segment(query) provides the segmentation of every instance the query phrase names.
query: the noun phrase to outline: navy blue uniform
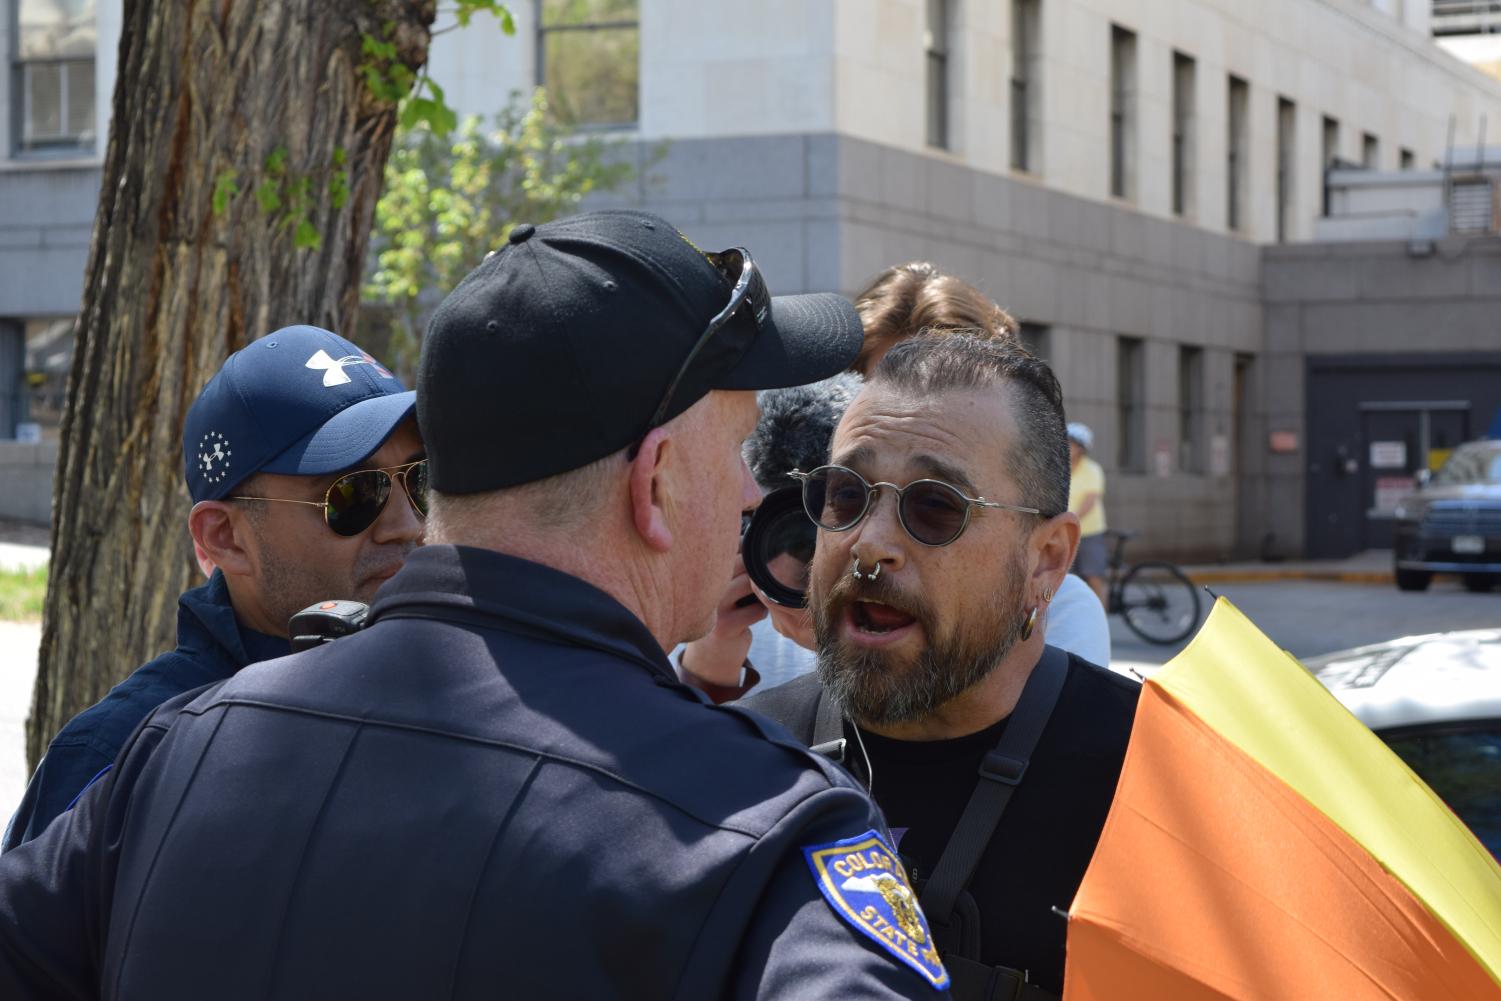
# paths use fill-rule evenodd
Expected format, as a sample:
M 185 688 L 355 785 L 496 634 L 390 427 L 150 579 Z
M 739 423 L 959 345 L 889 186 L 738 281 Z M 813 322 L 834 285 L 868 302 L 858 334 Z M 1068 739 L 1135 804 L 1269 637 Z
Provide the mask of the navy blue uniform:
M 37 836 L 75 801 L 81 792 L 112 763 L 131 734 L 156 708 L 175 696 L 228 678 L 247 664 L 287 655 L 290 649 L 287 638 L 269 636 L 238 625 L 222 573 L 216 570 L 207 583 L 183 593 L 179 598 L 177 648 L 140 667 L 93 706 L 77 715 L 53 738 L 7 828 L 0 849 L 6 851 Z
M 144 999 L 675 998 L 938 998 L 933 982 L 897 956 L 924 932 L 888 868 L 884 822 L 854 781 L 754 713 L 710 706 L 678 682 L 646 627 L 605 593 L 560 572 L 483 550 L 434 545 L 417 551 L 377 598 L 370 629 L 309 652 L 252 666 L 225 683 L 173 700 L 143 725 L 113 771 L 42 837 L 0 858 L 0 997 Z M 838 911 L 838 901 L 866 901 L 867 929 Z M 840 885 L 821 893 L 815 871 Z M 889 909 L 871 887 L 899 896 Z

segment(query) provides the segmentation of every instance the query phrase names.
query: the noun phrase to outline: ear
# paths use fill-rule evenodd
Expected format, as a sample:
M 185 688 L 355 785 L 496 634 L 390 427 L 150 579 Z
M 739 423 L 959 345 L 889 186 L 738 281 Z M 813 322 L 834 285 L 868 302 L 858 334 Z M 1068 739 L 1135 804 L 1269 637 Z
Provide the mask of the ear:
M 672 454 L 672 438 L 664 428 L 655 428 L 646 436 L 631 464 L 629 475 L 629 487 L 633 524 L 638 534 L 648 547 L 658 552 L 667 552 L 674 543 L 666 512 L 665 481 L 666 466 Z
M 195 504 L 190 513 L 188 523 L 199 565 L 209 574 L 216 566 L 231 576 L 248 576 L 254 573 L 254 562 L 248 547 L 249 539 L 249 528 L 243 513 L 229 503 L 221 501 L 205 501 Z
M 1078 516 L 1070 512 L 1065 512 L 1043 522 L 1034 529 L 1031 540 L 1032 564 L 1029 602 L 1039 600 L 1044 590 L 1056 594 L 1064 577 L 1074 562 L 1080 536 Z

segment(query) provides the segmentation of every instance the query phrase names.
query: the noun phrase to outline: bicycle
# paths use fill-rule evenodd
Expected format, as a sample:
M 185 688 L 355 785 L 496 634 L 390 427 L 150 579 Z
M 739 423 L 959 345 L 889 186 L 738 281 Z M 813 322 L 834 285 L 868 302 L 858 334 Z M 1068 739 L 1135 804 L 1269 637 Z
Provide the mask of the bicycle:
M 1121 615 L 1128 627 L 1145 641 L 1165 645 L 1174 644 L 1188 637 L 1198 625 L 1200 612 L 1199 590 L 1177 566 L 1163 561 L 1148 561 L 1132 565 L 1122 573 L 1125 566 L 1124 550 L 1126 542 L 1140 534 L 1135 532 L 1106 531 L 1115 541 L 1109 564 L 1107 613 Z

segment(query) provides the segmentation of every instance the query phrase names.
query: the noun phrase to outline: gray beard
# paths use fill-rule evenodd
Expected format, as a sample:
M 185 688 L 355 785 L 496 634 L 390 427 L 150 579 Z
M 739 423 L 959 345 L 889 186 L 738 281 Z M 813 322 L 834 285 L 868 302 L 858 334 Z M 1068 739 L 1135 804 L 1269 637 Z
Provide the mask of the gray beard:
M 885 725 L 919 720 L 985 679 L 1021 639 L 1026 619 L 1023 603 L 1025 578 L 1020 560 L 1011 560 L 985 612 L 968 622 L 956 624 L 946 637 L 935 637 L 929 608 L 905 596 L 894 604 L 910 613 L 922 626 L 929 645 L 911 662 L 903 664 L 888 652 L 848 646 L 840 641 L 837 628 L 845 606 L 858 595 L 882 601 L 882 594 L 897 595 L 879 580 L 861 585 L 844 574 L 813 608 L 818 651 L 817 672 L 827 693 L 839 701 L 849 716 L 863 724 Z

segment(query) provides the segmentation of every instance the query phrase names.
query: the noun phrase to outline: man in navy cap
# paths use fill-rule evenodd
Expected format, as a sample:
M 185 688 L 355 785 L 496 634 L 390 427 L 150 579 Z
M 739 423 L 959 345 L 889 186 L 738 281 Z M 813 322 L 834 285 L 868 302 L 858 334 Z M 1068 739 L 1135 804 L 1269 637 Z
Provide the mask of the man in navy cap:
M 733 562 L 741 510 L 760 499 L 739 450 L 758 418 L 754 390 L 816 380 L 846 367 L 860 346 L 859 316 L 835 294 L 772 298 L 748 252 L 701 253 L 664 221 L 638 212 L 604 212 L 513 230 L 507 245 L 473 272 L 438 308 L 424 341 L 417 405 L 432 468 L 428 541 L 379 592 L 365 630 L 300 654 L 250 667 L 223 684 L 173 700 L 144 724 L 114 770 L 43 836 L 0 859 L 0 998 L 300 998 L 763 999 L 934 998 L 946 993 L 948 978 L 879 812 L 851 778 L 754 713 L 715 706 L 676 680 L 664 650 L 704 633 Z
M 229 677 L 247 664 L 288 654 L 287 622 L 292 614 L 319 600 L 334 597 L 370 600 L 378 586 L 396 572 L 421 535 L 426 464 L 414 417 L 414 396 L 385 368 L 345 338 L 309 325 L 280 329 L 230 356 L 188 411 L 183 440 L 184 475 L 193 503 L 187 524 L 201 565 L 212 574 L 208 582 L 179 597 L 178 647 L 139 668 L 101 701 L 72 719 L 53 740 L 5 834 L 4 851 L 36 837 L 113 763 L 123 743 L 146 716 L 171 697 Z

